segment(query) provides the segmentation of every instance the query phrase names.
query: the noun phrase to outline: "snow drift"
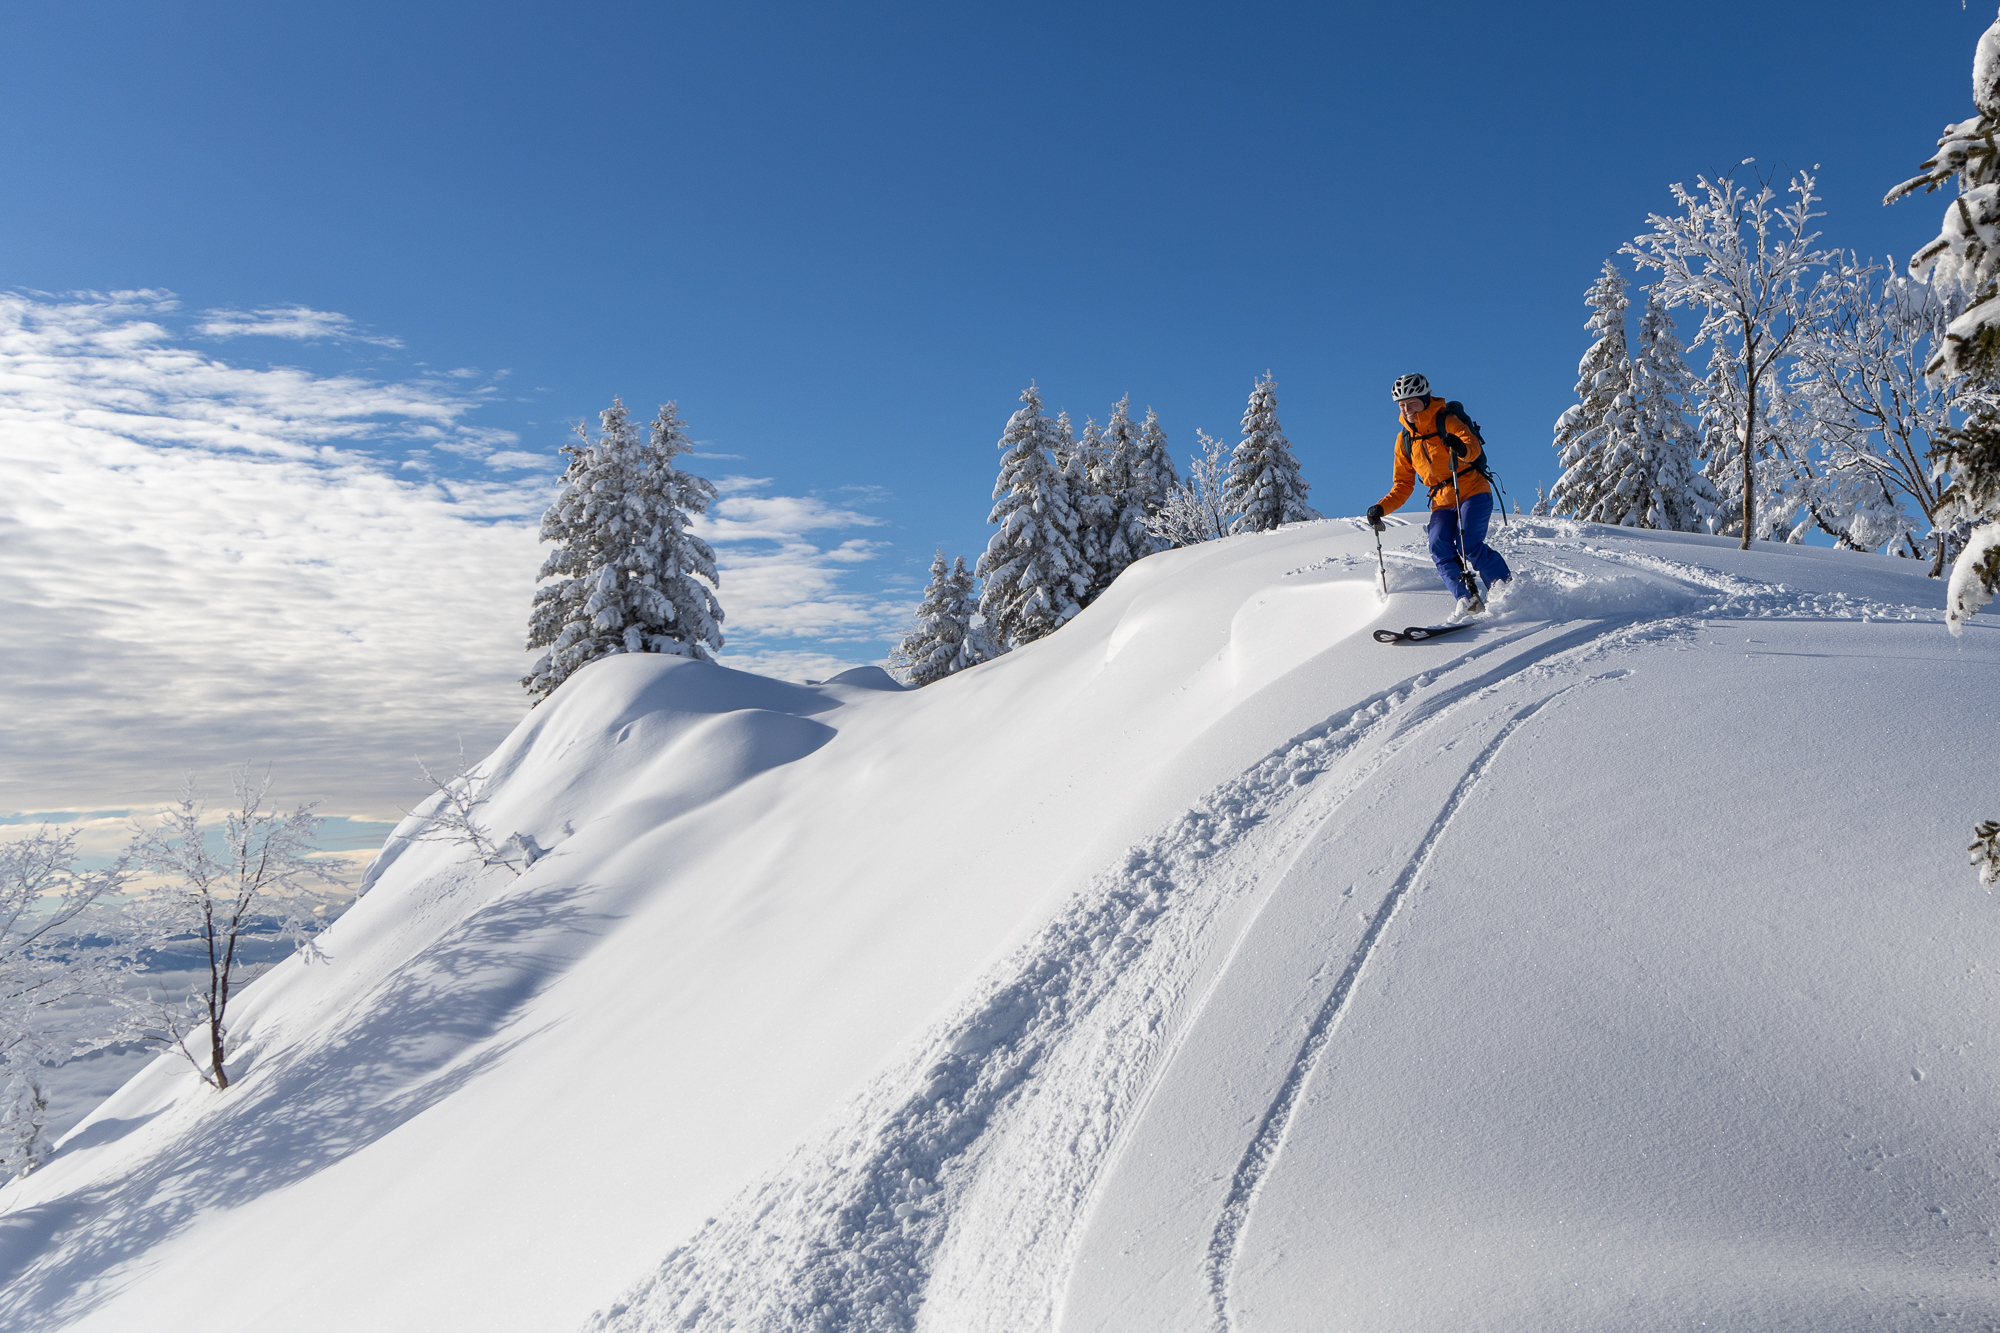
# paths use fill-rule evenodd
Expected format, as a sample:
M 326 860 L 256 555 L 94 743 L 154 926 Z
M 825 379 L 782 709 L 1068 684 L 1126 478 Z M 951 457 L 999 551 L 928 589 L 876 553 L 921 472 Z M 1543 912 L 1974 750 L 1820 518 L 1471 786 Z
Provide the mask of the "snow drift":
M 154 1064 L 75 1129 L 49 1166 L 0 1194 L 0 1325 L 23 1328 L 288 1329 L 1621 1329 L 1999 1325 L 1995 910 L 1959 850 L 1988 807 L 2000 637 L 1944 634 L 1938 584 L 1894 559 L 1520 519 L 1498 541 L 1521 577 L 1492 621 L 1446 641 L 1382 647 L 1366 631 L 1433 619 L 1445 605 L 1413 528 L 1394 529 L 1386 606 L 1366 529 L 1340 519 L 1148 558 L 1059 634 L 919 692 L 868 669 L 803 687 L 677 659 L 616 657 L 581 672 L 484 763 L 492 827 L 550 850 L 521 877 L 469 867 L 451 846 L 392 838 L 367 896 L 323 938 L 330 965 L 285 964 L 244 995 L 235 1087 L 218 1097 L 170 1059 Z

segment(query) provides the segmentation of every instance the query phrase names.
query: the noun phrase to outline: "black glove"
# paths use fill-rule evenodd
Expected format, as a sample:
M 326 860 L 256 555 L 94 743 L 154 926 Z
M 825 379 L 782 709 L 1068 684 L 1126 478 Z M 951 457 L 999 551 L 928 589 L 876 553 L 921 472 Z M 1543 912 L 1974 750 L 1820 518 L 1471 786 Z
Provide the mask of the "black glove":
M 1370 505 L 1366 515 L 1369 525 L 1377 532 L 1383 531 L 1385 526 L 1383 522 L 1384 510 L 1380 504 Z
M 1447 442 L 1449 451 L 1455 460 L 1461 459 L 1467 454 L 1468 448 L 1465 442 L 1454 437 L 1447 436 Z

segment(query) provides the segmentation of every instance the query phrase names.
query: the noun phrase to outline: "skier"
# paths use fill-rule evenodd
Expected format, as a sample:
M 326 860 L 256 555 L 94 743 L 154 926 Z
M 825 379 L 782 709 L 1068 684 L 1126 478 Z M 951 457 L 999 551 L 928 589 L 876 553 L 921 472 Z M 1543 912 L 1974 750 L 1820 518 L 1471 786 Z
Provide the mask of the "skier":
M 1484 446 L 1472 422 L 1447 409 L 1446 400 L 1430 396 L 1427 377 L 1412 373 L 1396 378 L 1391 392 L 1399 407 L 1402 426 L 1395 444 L 1392 490 L 1367 511 L 1367 520 L 1378 533 L 1383 529 L 1383 516 L 1405 503 L 1419 478 L 1428 486 L 1431 509 L 1428 531 L 1429 549 L 1446 588 L 1457 598 L 1455 617 L 1480 612 L 1486 607 L 1476 584 L 1467 576 L 1475 570 L 1489 591 L 1512 576 L 1502 556 L 1484 543 L 1494 500 L 1492 488 L 1475 464 Z

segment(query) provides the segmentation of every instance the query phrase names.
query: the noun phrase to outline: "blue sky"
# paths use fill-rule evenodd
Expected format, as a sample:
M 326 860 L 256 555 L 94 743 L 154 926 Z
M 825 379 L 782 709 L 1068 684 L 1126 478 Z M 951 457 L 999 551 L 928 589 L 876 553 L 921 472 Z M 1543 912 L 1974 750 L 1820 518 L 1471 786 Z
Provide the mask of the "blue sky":
M 1820 165 L 1827 243 L 1904 257 L 1936 231 L 1938 198 L 1878 205 L 1968 104 L 1971 48 L 1992 13 L 1943 0 L 1888 5 L 1696 2 L 1670 8 L 1564 4 L 942 6 L 94 3 L 0 6 L 10 76 L 0 83 L 0 288 L 33 295 L 144 289 L 178 297 L 87 319 L 151 322 L 167 343 L 251 371 L 397 386 L 388 407 L 338 442 L 520 527 L 570 423 L 621 395 L 641 411 L 673 397 L 735 497 L 746 644 L 770 667 L 874 658 L 937 545 L 969 556 L 982 546 L 1000 429 L 1030 377 L 1054 407 L 1101 417 L 1122 393 L 1158 409 L 1182 459 L 1199 427 L 1233 436 L 1251 382 L 1268 367 L 1319 508 L 1354 514 L 1387 488 L 1390 378 L 1414 368 L 1471 406 L 1517 499 L 1554 474 L 1548 439 L 1585 345 L 1581 296 L 1603 258 L 1670 203 L 1667 184 L 1738 163 Z M 48 782 L 32 762 L 15 766 L 0 806 L 49 810 L 116 804 L 81 775 Z M 431 710 L 474 748 L 519 717 L 517 695 L 467 684 L 462 703 Z M 504 622 L 533 577 L 531 541 L 480 566 Z M 790 619 L 773 609 L 790 597 L 824 612 Z M 486 674 L 506 685 L 520 663 L 496 658 Z M 283 741 L 277 721 L 238 747 Z

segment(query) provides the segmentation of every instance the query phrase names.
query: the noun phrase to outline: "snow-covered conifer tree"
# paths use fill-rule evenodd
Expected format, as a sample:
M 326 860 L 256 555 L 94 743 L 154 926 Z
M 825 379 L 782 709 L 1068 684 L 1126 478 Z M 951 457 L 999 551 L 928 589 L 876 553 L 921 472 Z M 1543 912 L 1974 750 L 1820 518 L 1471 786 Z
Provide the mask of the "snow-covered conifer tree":
M 1278 420 L 1275 382 L 1268 371 L 1251 392 L 1241 426 L 1242 436 L 1232 455 L 1223 504 L 1237 515 L 1230 529 L 1232 533 L 1269 531 L 1287 523 L 1324 517 L 1305 502 L 1309 489 Z
M 711 547 L 688 530 L 690 516 L 704 512 L 717 494 L 712 482 L 677 468 L 673 460 L 693 447 L 672 403 L 664 405 L 644 440 L 620 400 L 601 413 L 601 434 L 594 442 L 579 423 L 557 499 L 544 514 L 540 539 L 558 544 L 539 571 L 538 580 L 556 579 L 535 593 L 527 646 L 549 649 L 521 683 L 540 702 L 584 664 L 623 652 L 664 653 L 710 660 L 721 646 L 723 611 L 712 590 L 720 581 Z
M 1084 431 L 1061 457 L 1063 477 L 1078 521 L 1077 544 L 1088 571 L 1088 586 L 1082 602 L 1087 606 L 1110 581 L 1111 550 L 1118 516 L 1117 498 L 1104 489 L 1105 441 L 1094 420 L 1087 417 Z M 1059 441 L 1067 419 L 1065 413 L 1057 422 Z
M 1969 380 L 1975 392 L 1970 418 L 1959 427 L 1942 432 L 1933 457 L 1954 475 L 1939 516 L 1974 525 L 1953 565 L 1946 593 L 1947 625 L 1954 635 L 2000 591 L 2000 224 L 2000 23 L 1998 19 L 1981 37 L 1974 52 L 1972 93 L 1977 116 L 1946 128 L 1937 153 L 1923 165 L 1918 176 L 1891 190 L 1884 202 L 1890 204 L 1921 187 L 1929 192 L 1955 177 L 1959 194 L 1946 211 L 1942 233 L 1911 259 L 1910 274 L 1969 293 L 1970 308 L 1948 323 L 1943 345 L 1927 370 Z M 2000 822 L 1986 821 L 1976 827 L 1972 856 L 1984 884 L 2000 879 Z
M 1564 471 L 1553 487 L 1552 506 L 1556 513 L 1596 522 L 1620 522 L 1607 512 L 1618 507 L 1614 480 L 1622 452 L 1628 449 L 1631 429 L 1631 371 L 1625 323 L 1627 281 L 1611 259 L 1605 260 L 1601 274 L 1585 294 L 1585 303 L 1592 312 L 1585 326 L 1597 336 L 1579 364 L 1576 391 L 1579 401 L 1557 419 L 1553 443 Z
M 1131 464 L 1132 494 L 1150 519 L 1164 508 L 1170 495 L 1180 486 L 1180 480 L 1168 449 L 1168 439 L 1155 410 L 1149 407 L 1139 433 L 1137 448 Z
M 1684 409 L 1699 383 L 1687 363 L 1672 320 L 1656 289 L 1649 289 L 1646 307 L 1641 317 L 1638 345 L 1630 363 L 1631 448 L 1622 461 L 1612 491 L 1626 498 L 1626 514 L 1617 521 L 1643 527 L 1684 532 L 1705 531 L 1720 498 L 1698 464 L 1699 437 Z
M 1056 425 L 1043 414 L 1039 392 L 1032 383 L 1021 396 L 1024 406 L 1013 414 L 998 445 L 1004 451 L 988 522 L 1001 525 L 977 563 L 976 573 L 983 582 L 979 607 L 993 648 L 1001 652 L 1025 645 L 1054 631 L 1078 613 L 1089 588 L 1089 570 L 1078 547 L 1078 521 L 1064 474 L 1049 455 L 1060 439 Z
M 1068 475 L 1074 461 L 1078 445 L 1071 418 L 1066 410 L 1059 411 L 1053 423 L 1049 446 L 1050 455 L 1058 468 Z
M 1979 38 L 1973 64 L 1973 101 L 1978 115 L 1947 127 L 1932 158 L 1923 164 L 1919 175 L 1889 191 L 1884 203 L 1891 203 L 1921 188 L 1929 192 L 1954 179 L 1959 193 L 1946 210 L 1940 235 L 1910 260 L 1910 274 L 1968 293 L 1969 308 L 1948 323 L 1943 344 L 1927 368 L 1933 373 L 1964 378 L 1973 392 L 1970 418 L 1959 427 L 1942 432 L 1933 455 L 1953 478 L 1938 517 L 1971 526 L 1965 545 L 1954 561 L 1947 591 L 1947 623 L 1954 634 L 2000 591 L 2000 252 L 2000 96 L 2000 20 Z
M 924 686 L 985 660 L 988 655 L 976 617 L 977 605 L 973 579 L 962 557 L 957 557 L 948 568 L 940 548 L 930 568 L 930 580 L 916 613 L 916 624 L 891 655 L 891 661 L 909 685 Z
M 1101 541 L 1102 561 L 1098 568 L 1099 583 L 1092 596 L 1115 580 L 1131 563 L 1163 547 L 1146 526 L 1159 505 L 1148 506 L 1158 485 L 1157 468 L 1146 451 L 1149 446 L 1129 415 L 1129 394 L 1115 405 L 1102 437 L 1102 446 L 1092 483 L 1097 494 L 1105 498 L 1107 509 Z M 1157 429 L 1157 421 L 1150 416 L 1148 424 Z

